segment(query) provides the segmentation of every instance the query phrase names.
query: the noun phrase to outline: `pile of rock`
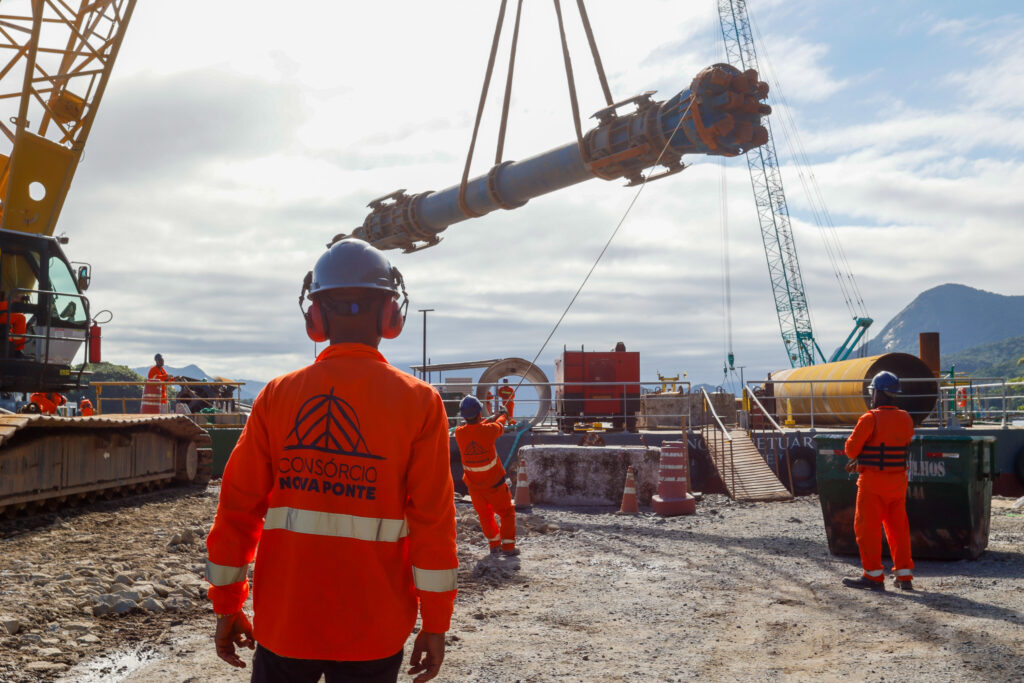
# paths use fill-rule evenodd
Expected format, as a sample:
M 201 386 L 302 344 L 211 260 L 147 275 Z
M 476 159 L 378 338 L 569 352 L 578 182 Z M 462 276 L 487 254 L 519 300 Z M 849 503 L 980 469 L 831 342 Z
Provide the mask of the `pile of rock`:
M 13 610 L 9 601 L 0 616 L 0 647 L 17 651 L 23 671 L 55 672 L 100 649 L 111 619 L 133 614 L 194 611 L 205 607 L 207 584 L 203 576 L 205 564 L 204 528 L 186 528 L 174 534 L 165 549 L 137 555 L 127 548 L 125 555 L 99 566 L 92 560 L 69 560 L 66 571 L 55 575 L 44 571 L 45 567 L 29 560 L 15 560 L 0 572 L 0 587 L 23 598 L 18 610 Z M 33 558 L 46 561 L 48 557 Z

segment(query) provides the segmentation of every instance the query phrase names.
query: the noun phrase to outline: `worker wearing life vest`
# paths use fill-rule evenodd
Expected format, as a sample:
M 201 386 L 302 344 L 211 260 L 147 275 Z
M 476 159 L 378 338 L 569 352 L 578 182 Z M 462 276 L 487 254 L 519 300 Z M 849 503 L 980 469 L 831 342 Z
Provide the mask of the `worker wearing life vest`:
M 47 415 L 56 415 L 58 411 L 59 406 L 65 405 L 66 399 L 62 394 L 53 392 L 37 392 L 30 395 L 30 402 L 38 406 L 40 414 Z
M 0 291 L 0 333 L 6 330 L 10 349 L 17 355 L 21 355 L 26 344 L 27 323 L 25 315 L 19 312 L 8 312 L 9 303 L 3 293 Z
M 315 341 L 331 341 L 311 365 L 274 379 L 260 393 L 225 469 L 215 521 L 207 538 L 209 594 L 217 619 L 215 642 L 218 656 L 233 666 L 245 666 L 235 646 L 255 647 L 252 681 L 348 680 L 397 681 L 404 645 L 420 614 L 421 624 L 412 649 L 409 672 L 421 683 L 435 677 L 442 663 L 456 592 L 456 523 L 449 455 L 448 422 L 441 396 L 430 385 L 390 365 L 377 349 L 381 339 L 397 337 L 404 323 L 407 301 L 403 279 L 382 253 L 364 241 L 349 238 L 335 242 L 307 275 L 299 301 L 312 301 L 305 315 L 308 336 Z M 249 592 L 248 569 L 255 557 L 252 622 L 242 610 Z
M 514 418 L 514 407 L 515 391 L 513 387 L 508 384 L 508 379 L 505 378 L 502 385 L 498 387 L 497 392 L 499 398 L 508 415 L 509 424 L 513 425 L 517 424 Z
M 516 526 L 515 511 L 506 478 L 506 473 L 497 455 L 495 442 L 502 435 L 507 419 L 503 412 L 487 420 L 481 420 L 482 404 L 475 396 L 470 395 L 463 398 L 460 404 L 460 414 L 467 423 L 454 429 L 464 471 L 463 480 L 468 489 L 484 535 L 487 540 L 492 554 L 518 555 L 520 551 L 516 547 Z M 500 519 L 500 527 L 495 521 L 496 513 Z
M 79 403 L 79 410 L 81 416 L 94 416 L 94 409 L 91 400 L 87 398 L 83 398 Z
M 884 371 L 875 375 L 870 385 L 872 409 L 861 417 L 845 444 L 845 453 L 850 460 L 846 470 L 858 472 L 858 488 L 854 526 L 863 568 L 863 575 L 855 579 L 843 578 L 843 584 L 848 587 L 884 590 L 884 573 L 881 556 L 883 526 L 892 555 L 897 587 L 912 591 L 913 565 L 911 554 L 909 524 L 906 511 L 907 469 L 908 448 L 914 435 L 913 421 L 908 413 L 895 406 L 894 395 L 900 392 L 900 380 L 892 373 Z

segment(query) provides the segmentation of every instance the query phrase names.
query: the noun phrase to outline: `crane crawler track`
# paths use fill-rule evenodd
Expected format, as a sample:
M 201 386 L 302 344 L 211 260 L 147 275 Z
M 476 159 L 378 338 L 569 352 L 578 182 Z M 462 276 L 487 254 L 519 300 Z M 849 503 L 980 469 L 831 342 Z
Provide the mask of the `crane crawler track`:
M 58 510 L 78 504 L 145 492 L 175 484 L 205 485 L 211 477 L 212 454 L 209 435 L 187 417 L 176 415 L 111 415 L 71 418 L 36 415 L 1 415 L 0 420 L 0 516 Z

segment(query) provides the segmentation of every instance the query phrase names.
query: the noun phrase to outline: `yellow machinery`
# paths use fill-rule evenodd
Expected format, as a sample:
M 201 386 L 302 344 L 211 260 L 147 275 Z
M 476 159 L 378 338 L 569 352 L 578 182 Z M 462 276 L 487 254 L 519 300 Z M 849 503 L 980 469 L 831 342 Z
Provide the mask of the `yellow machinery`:
M 93 321 L 85 291 L 91 276 L 89 265 L 70 263 L 60 246 L 67 241 L 52 236 L 135 4 L 135 0 L 24 0 L 0 3 L 0 107 L 7 106 L 0 119 L 0 303 L 0 392 L 62 391 L 82 386 L 83 370 L 72 370 L 74 359 L 89 336 Z M 209 435 L 184 416 L 107 415 L 92 417 L 64 417 L 0 414 L 0 511 L 61 504 L 69 500 L 151 488 L 171 482 L 203 482 L 209 479 Z M 24 331 L 14 332 L 14 320 L 25 325 Z

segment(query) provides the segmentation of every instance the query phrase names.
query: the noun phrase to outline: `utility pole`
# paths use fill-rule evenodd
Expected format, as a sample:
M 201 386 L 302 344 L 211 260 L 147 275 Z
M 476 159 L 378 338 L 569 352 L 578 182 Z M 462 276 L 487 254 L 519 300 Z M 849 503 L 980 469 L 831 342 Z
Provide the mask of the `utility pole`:
M 427 313 L 435 310 L 433 309 L 418 309 L 418 311 L 423 313 L 423 345 L 422 378 L 429 382 L 428 375 L 426 370 L 427 364 L 426 348 L 427 338 Z

